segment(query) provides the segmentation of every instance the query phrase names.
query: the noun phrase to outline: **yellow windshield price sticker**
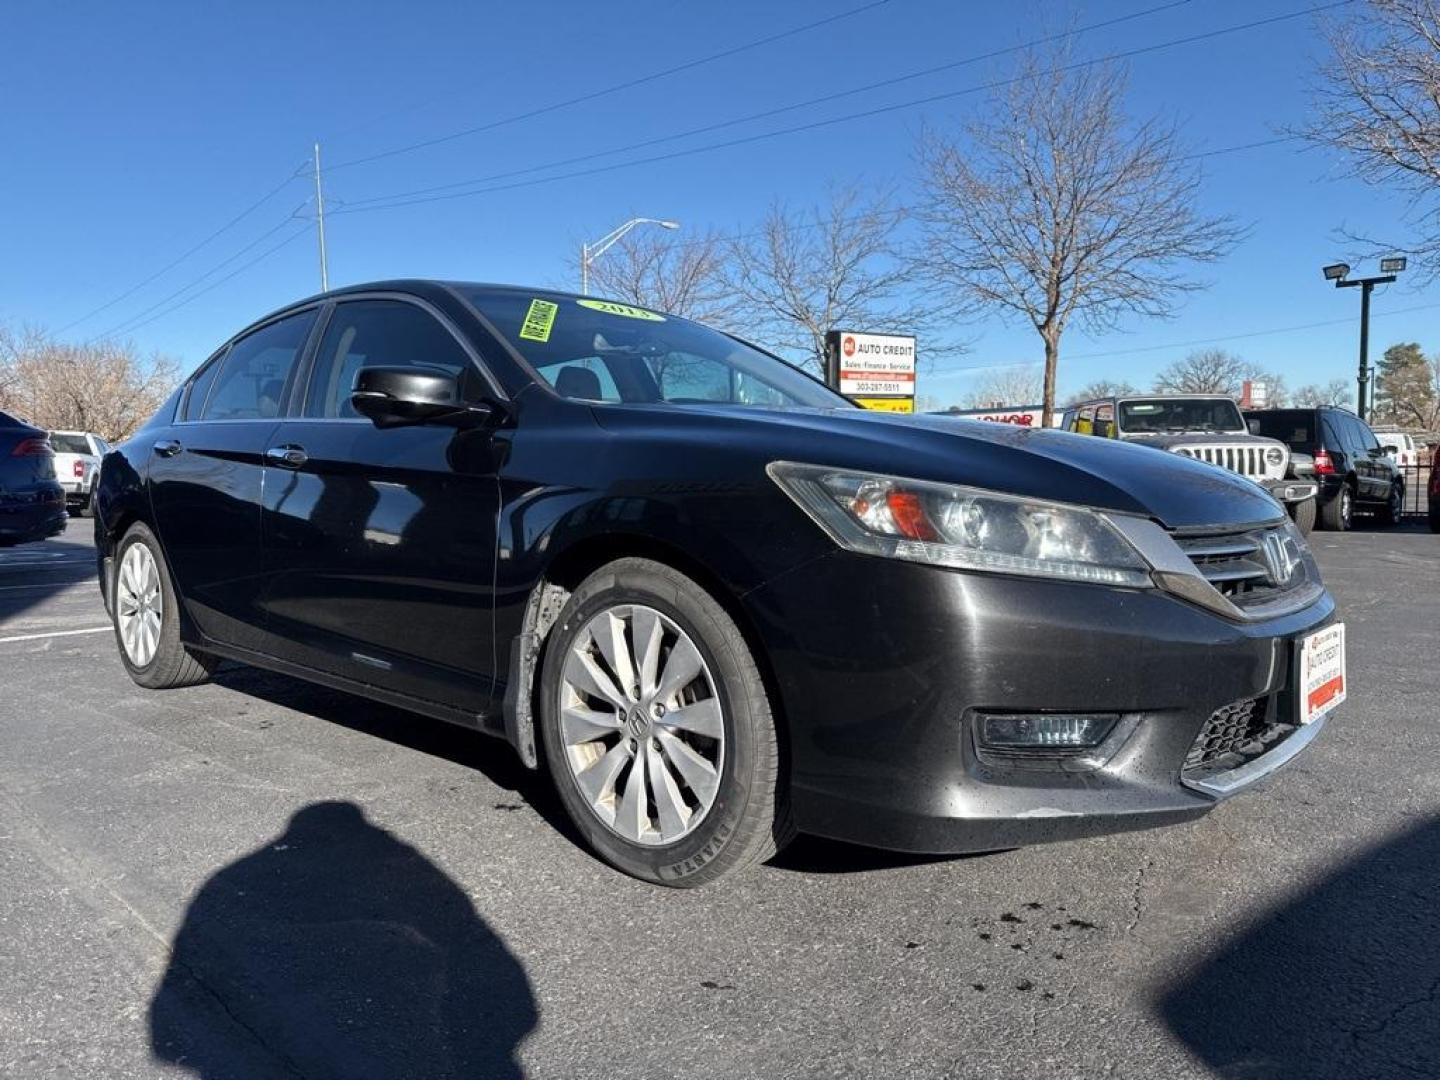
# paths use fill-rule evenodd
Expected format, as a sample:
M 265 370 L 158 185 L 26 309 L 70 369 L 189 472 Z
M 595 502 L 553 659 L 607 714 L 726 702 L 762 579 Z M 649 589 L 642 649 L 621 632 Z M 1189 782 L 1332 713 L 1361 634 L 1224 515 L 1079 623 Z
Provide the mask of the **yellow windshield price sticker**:
M 911 413 L 915 411 L 913 398 L 872 398 L 857 397 L 850 399 L 856 404 L 869 410 L 905 413 Z
M 519 338 L 545 343 L 549 341 L 558 310 L 558 304 L 549 301 L 533 298 L 519 332 Z
M 581 306 L 604 313 L 623 317 L 647 321 L 660 322 L 666 321 L 662 315 L 639 308 L 615 302 L 586 299 L 581 299 L 576 302 Z

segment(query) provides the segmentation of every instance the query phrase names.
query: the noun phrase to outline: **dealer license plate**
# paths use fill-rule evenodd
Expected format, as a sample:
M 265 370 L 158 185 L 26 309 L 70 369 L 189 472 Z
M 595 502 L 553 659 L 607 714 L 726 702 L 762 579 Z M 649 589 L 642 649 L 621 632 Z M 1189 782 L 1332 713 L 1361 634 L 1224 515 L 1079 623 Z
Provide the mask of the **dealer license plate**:
M 1299 720 L 1301 724 L 1309 724 L 1345 701 L 1347 689 L 1345 657 L 1345 628 L 1343 623 L 1334 623 L 1302 640 L 1300 653 L 1299 676 Z

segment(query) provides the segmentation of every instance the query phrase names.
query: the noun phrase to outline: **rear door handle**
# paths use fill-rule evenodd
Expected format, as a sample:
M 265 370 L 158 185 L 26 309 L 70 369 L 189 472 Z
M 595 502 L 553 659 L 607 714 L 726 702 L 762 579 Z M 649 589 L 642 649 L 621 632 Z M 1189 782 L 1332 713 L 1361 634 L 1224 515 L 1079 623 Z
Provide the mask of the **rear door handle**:
M 283 446 L 273 447 L 267 450 L 265 455 L 267 464 L 290 469 L 300 469 L 308 460 L 308 456 L 302 447 L 292 444 L 288 444 Z
M 156 454 L 162 457 L 172 457 L 178 454 L 182 448 L 182 444 L 177 440 L 171 439 L 154 442 L 153 449 Z

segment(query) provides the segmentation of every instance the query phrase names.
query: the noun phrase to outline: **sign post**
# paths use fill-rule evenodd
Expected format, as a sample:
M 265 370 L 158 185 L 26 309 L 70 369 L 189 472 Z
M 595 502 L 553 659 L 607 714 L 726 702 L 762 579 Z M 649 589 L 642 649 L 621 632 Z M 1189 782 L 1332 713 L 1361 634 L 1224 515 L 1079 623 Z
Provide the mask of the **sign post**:
M 916 360 L 916 340 L 914 336 L 873 334 L 833 329 L 826 334 L 826 383 L 861 406 L 878 410 L 909 413 L 915 412 Z

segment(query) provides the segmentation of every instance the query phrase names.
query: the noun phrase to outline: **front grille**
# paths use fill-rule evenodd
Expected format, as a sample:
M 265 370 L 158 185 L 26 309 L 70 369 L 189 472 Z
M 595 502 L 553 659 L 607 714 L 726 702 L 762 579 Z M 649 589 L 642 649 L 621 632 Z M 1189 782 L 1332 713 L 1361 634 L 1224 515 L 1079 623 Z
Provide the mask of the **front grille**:
M 1303 583 L 1308 579 L 1305 563 L 1297 546 L 1283 527 L 1267 527 L 1242 531 L 1201 535 L 1176 535 L 1175 540 L 1203 577 L 1223 595 L 1240 607 L 1266 602 Z M 1273 534 L 1279 536 L 1283 547 L 1296 561 L 1287 580 L 1277 581 L 1265 556 L 1266 537 Z
M 1249 477 L 1266 477 L 1266 468 L 1264 458 L 1265 448 L 1252 446 L 1193 446 L 1180 448 L 1177 452 Z
M 1276 700 L 1273 696 L 1241 700 L 1218 709 L 1208 718 L 1186 756 L 1182 775 L 1188 779 L 1197 779 L 1206 774 L 1235 768 L 1265 752 L 1296 730 L 1294 725 L 1279 722 L 1274 719 Z

